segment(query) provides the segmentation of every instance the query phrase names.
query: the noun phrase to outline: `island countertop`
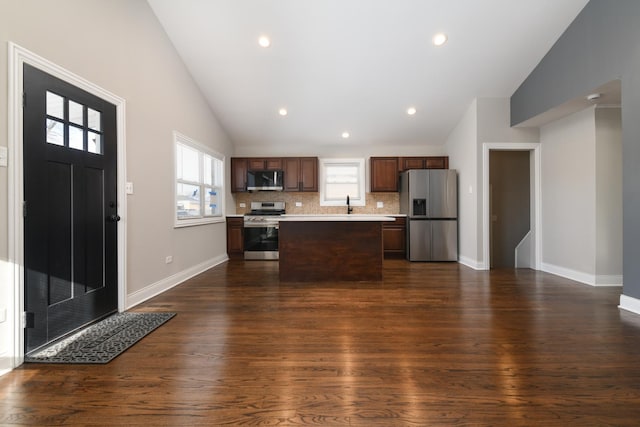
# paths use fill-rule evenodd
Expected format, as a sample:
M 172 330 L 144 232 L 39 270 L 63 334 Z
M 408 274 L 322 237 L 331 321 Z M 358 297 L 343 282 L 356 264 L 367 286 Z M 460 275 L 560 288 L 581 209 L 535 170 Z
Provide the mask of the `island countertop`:
M 287 214 L 279 216 L 279 221 L 301 221 L 314 222 L 323 221 L 332 222 L 347 221 L 370 222 L 390 222 L 395 221 L 395 217 L 388 215 L 366 214 L 321 214 L 317 215 L 311 214 Z

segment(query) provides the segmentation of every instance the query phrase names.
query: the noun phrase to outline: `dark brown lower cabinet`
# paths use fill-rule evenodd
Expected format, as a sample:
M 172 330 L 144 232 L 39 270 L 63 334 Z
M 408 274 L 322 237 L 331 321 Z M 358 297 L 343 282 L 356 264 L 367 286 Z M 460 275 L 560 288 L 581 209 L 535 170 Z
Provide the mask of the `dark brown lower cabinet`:
M 226 217 L 227 225 L 227 252 L 230 259 L 244 259 L 244 221 L 243 217 Z
M 384 259 L 402 259 L 406 257 L 406 217 L 396 217 L 395 222 L 383 222 L 383 237 Z

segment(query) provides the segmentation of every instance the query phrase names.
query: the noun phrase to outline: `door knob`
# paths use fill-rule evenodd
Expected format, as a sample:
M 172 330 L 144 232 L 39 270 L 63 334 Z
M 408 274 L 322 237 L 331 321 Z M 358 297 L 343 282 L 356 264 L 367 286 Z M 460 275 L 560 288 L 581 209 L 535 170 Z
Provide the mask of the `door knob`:
M 112 222 L 117 222 L 121 220 L 120 216 L 116 214 L 113 214 L 108 217 L 108 220 Z

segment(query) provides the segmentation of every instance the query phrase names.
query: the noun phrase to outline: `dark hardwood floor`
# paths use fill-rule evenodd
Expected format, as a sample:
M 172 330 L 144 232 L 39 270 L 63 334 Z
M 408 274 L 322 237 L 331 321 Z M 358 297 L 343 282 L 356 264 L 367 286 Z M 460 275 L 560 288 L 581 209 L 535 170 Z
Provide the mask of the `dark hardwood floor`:
M 399 260 L 384 262 L 384 282 L 328 283 L 279 283 L 277 262 L 233 262 L 220 265 L 141 305 L 133 311 L 176 311 L 178 315 L 107 365 L 53 365 L 27 364 L 0 378 L 0 425 L 146 425 L 151 426 L 232 425 L 477 426 L 636 426 L 640 424 L 640 316 L 617 309 L 621 288 L 593 288 L 548 274 L 527 270 L 475 271 L 454 263 L 411 263 Z

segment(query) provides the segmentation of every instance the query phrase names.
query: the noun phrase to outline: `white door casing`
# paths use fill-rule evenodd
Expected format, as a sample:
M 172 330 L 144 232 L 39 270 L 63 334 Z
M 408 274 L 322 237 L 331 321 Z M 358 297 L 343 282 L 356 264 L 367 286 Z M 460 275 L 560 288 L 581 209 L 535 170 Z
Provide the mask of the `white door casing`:
M 124 311 L 126 296 L 126 231 L 127 219 L 125 185 L 126 179 L 125 107 L 126 103 L 124 99 L 55 64 L 40 56 L 9 41 L 8 50 L 9 101 L 8 110 L 8 149 L 9 153 L 8 174 L 8 263 L 9 302 L 7 320 L 12 322 L 11 336 L 0 337 L 5 342 L 9 343 L 9 351 L 12 362 L 10 368 L 0 367 L 1 374 L 22 364 L 24 360 L 24 326 L 22 316 L 24 309 L 24 222 L 22 212 L 24 196 L 23 191 L 24 180 L 23 171 L 23 119 L 22 104 L 23 82 L 23 64 L 28 64 L 84 90 L 111 103 L 116 106 L 117 133 L 117 186 L 118 212 L 122 219 L 118 224 L 118 311 Z
M 541 156 L 540 152 L 541 148 L 539 143 L 483 143 L 483 152 L 482 156 L 483 164 L 483 201 L 482 205 L 483 219 L 483 270 L 490 270 L 490 220 L 490 166 L 489 157 L 491 150 L 517 151 L 528 151 L 532 153 L 531 182 L 531 216 L 532 232 L 534 236 L 534 267 L 537 271 L 541 269 L 542 252 L 541 228 L 542 230 L 541 215 Z

